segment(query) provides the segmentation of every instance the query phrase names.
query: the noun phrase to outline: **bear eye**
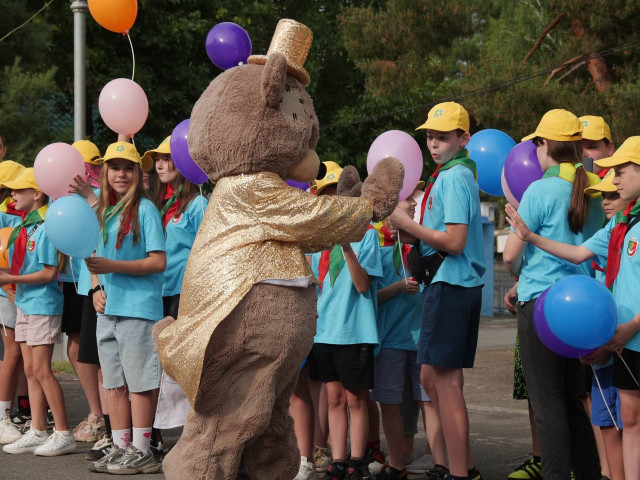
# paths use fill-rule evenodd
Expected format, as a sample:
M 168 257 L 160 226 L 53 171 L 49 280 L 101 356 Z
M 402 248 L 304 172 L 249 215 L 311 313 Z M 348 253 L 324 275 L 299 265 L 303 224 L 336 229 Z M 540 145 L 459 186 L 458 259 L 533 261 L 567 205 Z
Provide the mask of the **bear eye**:
M 298 87 L 290 85 L 285 85 L 282 98 L 280 100 L 280 107 L 281 111 L 285 117 L 292 118 L 294 121 L 304 117 L 304 100 Z

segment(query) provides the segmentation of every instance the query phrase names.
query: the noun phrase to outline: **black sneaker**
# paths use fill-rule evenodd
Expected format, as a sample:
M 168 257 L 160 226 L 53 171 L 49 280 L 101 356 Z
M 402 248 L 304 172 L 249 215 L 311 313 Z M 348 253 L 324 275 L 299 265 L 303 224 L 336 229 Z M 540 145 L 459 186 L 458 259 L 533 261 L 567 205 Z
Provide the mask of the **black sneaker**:
M 403 480 L 407 479 L 408 473 L 406 468 L 399 472 L 387 466 L 385 466 L 382 471 L 370 477 L 373 480 Z
M 436 464 L 433 468 L 427 471 L 426 474 L 428 480 L 444 480 L 450 471 L 442 465 Z
M 481 474 L 477 469 L 478 468 L 473 467 L 473 468 L 469 470 L 468 474 L 469 480 L 483 480 L 483 478 Z
M 363 463 L 363 472 L 364 478 L 369 478 L 371 474 L 376 474 L 382 471 L 386 463 L 386 458 L 384 452 L 382 452 L 378 446 L 374 447 L 366 448 Z
M 31 416 L 32 415 L 21 412 L 17 410 L 10 414 L 12 422 L 17 425 L 23 425 L 27 423 L 27 422 L 31 420 Z
M 91 449 L 84 457 L 88 460 L 95 461 L 99 460 L 105 456 L 110 450 L 113 445 L 112 438 L 104 433 L 98 440 Z
M 152 441 L 150 445 L 150 450 L 153 454 L 156 462 L 162 463 L 163 459 L 164 459 L 165 453 L 163 449 L 163 443 L 160 441 L 156 442 Z
M 56 424 L 55 423 L 52 412 L 50 408 L 51 407 L 47 407 L 46 412 L 46 416 L 47 426 L 53 426 Z
M 334 470 L 333 465 L 329 465 L 326 472 L 325 473 L 322 477 L 321 480 L 343 480 L 345 477 L 345 472 L 336 471 L 336 472 L 332 471 Z
M 344 478 L 346 480 L 363 480 L 364 476 L 363 475 L 362 469 L 358 469 L 351 467 L 347 469 L 347 472 Z

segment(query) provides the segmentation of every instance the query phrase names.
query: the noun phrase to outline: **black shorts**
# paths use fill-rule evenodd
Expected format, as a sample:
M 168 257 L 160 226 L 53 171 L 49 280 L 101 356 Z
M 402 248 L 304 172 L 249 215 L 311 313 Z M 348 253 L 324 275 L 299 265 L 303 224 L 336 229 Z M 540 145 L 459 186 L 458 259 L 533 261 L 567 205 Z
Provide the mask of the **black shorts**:
M 84 363 L 99 365 L 99 361 L 96 334 L 97 318 L 97 314 L 94 308 L 92 297 L 86 296 L 82 296 L 83 301 L 82 318 L 82 324 L 80 342 L 78 356 L 78 361 Z
M 621 358 L 616 355 L 614 357 L 613 372 L 613 385 L 619 389 L 628 390 L 639 390 L 638 386 L 629 372 L 622 360 L 623 358 L 636 380 L 640 382 L 640 352 L 639 352 L 625 348 L 622 352 Z
M 438 367 L 453 368 L 473 368 L 477 345 L 482 297 L 482 287 L 464 287 L 441 282 L 437 282 L 429 285 L 423 295 L 422 323 L 419 341 L 417 362 Z
M 175 294 L 177 295 L 163 297 L 163 314 L 165 317 L 170 316 L 177 320 L 178 312 L 179 308 L 180 294 Z
M 72 282 L 63 282 L 63 311 L 61 327 L 61 331 L 68 334 L 77 333 L 81 332 L 81 326 L 84 296 L 78 295 L 75 284 Z
M 313 345 L 308 359 L 309 369 L 309 378 L 315 381 L 322 382 L 340 381 L 346 389 L 353 392 L 372 389 L 374 385 L 374 345 L 368 344 L 338 345 L 317 343 Z

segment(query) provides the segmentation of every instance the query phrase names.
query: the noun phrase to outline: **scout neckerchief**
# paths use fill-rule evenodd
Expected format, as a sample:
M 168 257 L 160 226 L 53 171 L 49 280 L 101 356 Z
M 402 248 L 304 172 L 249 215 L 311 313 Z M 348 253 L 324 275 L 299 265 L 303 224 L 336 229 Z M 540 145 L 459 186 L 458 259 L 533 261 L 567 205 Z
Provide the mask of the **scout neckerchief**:
M 401 262 L 404 260 L 405 265 L 408 269 L 407 256 L 412 246 L 393 239 L 390 231 L 385 227 L 383 222 L 379 222 L 372 225 L 370 225 L 368 229 L 374 229 L 378 232 L 380 243 L 380 247 L 384 247 L 393 246 L 393 250 L 392 257 L 394 266 L 398 275 L 401 275 Z
M 445 171 L 456 165 L 462 165 L 470 169 L 473 173 L 475 178 L 477 179 L 477 171 L 475 162 L 469 158 L 467 149 L 462 149 L 447 162 L 438 166 L 433 174 L 429 177 L 423 199 L 421 203 L 420 225 L 422 223 L 428 198 L 431 190 L 440 172 Z
M 109 192 L 109 207 L 106 208 L 104 214 L 103 239 L 105 246 L 108 240 L 108 224 L 116 215 L 122 211 L 123 207 L 122 201 L 117 201 L 114 192 L 110 187 Z M 125 220 L 124 228 L 119 228 L 116 241 L 116 249 L 120 249 L 122 244 L 123 239 L 130 231 L 131 223 L 133 219 L 134 209 L 132 209 Z
M 577 168 L 584 168 L 582 163 L 573 164 L 568 162 L 562 162 L 562 163 L 549 167 L 544 174 L 542 178 L 544 179 L 553 177 L 557 177 L 565 180 L 573 184 L 575 177 Z M 601 182 L 599 176 L 585 170 L 588 178 L 589 186 L 595 185 Z M 602 194 L 598 191 L 588 195 L 591 197 L 597 197 Z
M 606 284 L 607 288 L 611 288 L 617 276 L 619 270 L 621 253 L 625 236 L 628 230 L 629 225 L 640 212 L 640 204 L 633 201 L 627 207 L 624 211 L 616 213 L 616 224 L 611 233 L 608 248 L 608 252 L 606 278 Z
M 12 215 L 19 216 L 23 217 L 23 211 L 15 209 L 15 203 L 11 197 L 7 197 L 0 205 L 0 212 Z
M 181 203 L 182 191 L 182 187 L 181 185 L 177 192 L 176 192 L 170 184 L 167 184 L 167 187 L 164 199 L 166 201 L 160 213 L 162 214 L 163 225 L 165 229 L 170 220 L 173 218 L 179 208 Z
M 37 228 L 44 220 L 48 208 L 48 204 L 28 213 L 23 211 L 22 220 L 12 231 L 10 235 L 7 248 L 15 244 L 10 271 L 12 275 L 18 275 L 25 259 L 27 245 L 29 240 Z M 33 225 L 35 226 L 27 233 L 27 227 Z
M 345 261 L 341 246 L 336 244 L 331 250 L 322 250 L 318 268 L 318 279 L 320 283 L 319 288 L 322 289 L 327 272 L 330 274 L 330 284 L 332 288 Z

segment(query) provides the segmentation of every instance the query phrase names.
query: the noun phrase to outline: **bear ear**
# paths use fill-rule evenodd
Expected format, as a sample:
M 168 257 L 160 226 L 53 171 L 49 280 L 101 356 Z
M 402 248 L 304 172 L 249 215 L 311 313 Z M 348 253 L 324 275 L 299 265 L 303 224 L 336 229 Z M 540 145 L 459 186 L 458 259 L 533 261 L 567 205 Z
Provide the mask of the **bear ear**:
M 287 62 L 285 57 L 280 53 L 275 52 L 270 54 L 264 66 L 261 78 L 262 97 L 266 105 L 274 108 L 279 104 L 285 85 L 287 73 Z

